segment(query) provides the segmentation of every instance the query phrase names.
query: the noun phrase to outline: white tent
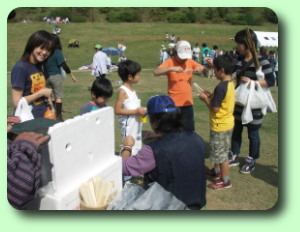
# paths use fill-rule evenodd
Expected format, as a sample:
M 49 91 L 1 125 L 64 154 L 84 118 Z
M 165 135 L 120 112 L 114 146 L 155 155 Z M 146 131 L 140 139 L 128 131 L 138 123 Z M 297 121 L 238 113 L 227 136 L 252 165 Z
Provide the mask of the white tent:
M 278 32 L 273 32 L 257 31 L 253 31 L 256 33 L 258 40 L 258 47 L 278 47 Z

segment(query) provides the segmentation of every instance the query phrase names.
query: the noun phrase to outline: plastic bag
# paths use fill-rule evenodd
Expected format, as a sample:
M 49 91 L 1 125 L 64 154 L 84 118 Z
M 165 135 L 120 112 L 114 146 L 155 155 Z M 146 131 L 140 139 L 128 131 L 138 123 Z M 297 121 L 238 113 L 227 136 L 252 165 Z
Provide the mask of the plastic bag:
M 167 191 L 160 185 L 156 182 L 154 182 L 149 189 L 136 200 L 132 206 L 133 211 L 134 210 L 186 210 L 188 209 L 184 203 L 175 197 L 172 193 Z
M 16 108 L 14 116 L 18 116 L 22 122 L 34 119 L 33 115 L 31 111 L 32 110 L 32 106 L 29 106 L 26 99 L 23 97 L 19 100 L 18 104 L 17 108 Z
M 60 66 L 61 74 L 61 75 L 64 81 L 66 78 L 66 74 L 65 70 L 61 67 Z
M 113 200 L 108 206 L 107 210 L 188 210 L 188 208 L 183 202 L 179 200 L 171 193 L 167 191 L 161 186 L 156 182 L 152 183 L 149 188 L 145 191 L 143 188 L 138 185 L 131 183 L 126 182 L 126 183 L 123 189 Z
M 122 190 L 110 203 L 107 208 L 107 210 L 132 210 L 132 207 L 131 207 L 135 200 L 142 195 L 145 191 L 141 186 L 135 184 L 129 183 L 131 182 L 126 182 L 124 187 Z
M 250 87 L 249 89 L 248 85 L 250 81 L 246 82 L 248 83 L 242 83 L 236 88 L 235 93 L 235 97 L 236 95 L 235 100 L 236 104 L 243 106 L 245 106 L 246 105 L 248 101 L 248 97 L 250 92 Z
M 262 109 L 262 113 L 265 115 L 268 112 L 275 113 L 277 112 L 277 108 L 272 96 L 271 92 L 270 92 L 269 88 L 263 88 L 263 90 L 264 90 L 267 97 L 267 107 L 266 107 Z
M 268 103 L 268 98 L 265 92 L 259 83 L 260 82 L 256 82 L 257 85 L 256 89 L 255 86 L 255 82 L 253 81 L 251 81 L 250 84 L 250 92 L 248 98 L 250 102 L 250 108 L 253 109 L 262 109 L 266 107 L 267 107 Z
M 262 67 L 261 65 L 257 71 L 256 69 L 256 74 L 257 80 L 264 80 L 265 79 L 265 75 L 263 71 L 262 72 Z

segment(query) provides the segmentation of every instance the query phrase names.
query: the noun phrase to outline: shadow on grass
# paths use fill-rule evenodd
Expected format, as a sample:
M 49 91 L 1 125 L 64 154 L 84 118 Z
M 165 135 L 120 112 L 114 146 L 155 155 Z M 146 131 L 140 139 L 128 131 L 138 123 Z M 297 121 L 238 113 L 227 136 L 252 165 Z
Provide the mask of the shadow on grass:
M 274 165 L 263 165 L 259 163 L 259 160 L 255 165 L 255 169 L 252 171 L 250 175 L 255 178 L 263 181 L 267 184 L 271 185 L 275 187 L 278 187 L 278 167 Z M 239 168 L 241 169 L 245 163 L 245 160 L 242 158 L 240 158 L 240 163 Z M 246 175 L 248 174 L 244 174 L 242 175 Z
M 261 180 L 270 185 L 275 186 L 273 187 L 278 187 L 278 167 L 274 165 L 264 165 L 257 163 L 256 164 L 255 169 L 251 174 L 253 177 Z

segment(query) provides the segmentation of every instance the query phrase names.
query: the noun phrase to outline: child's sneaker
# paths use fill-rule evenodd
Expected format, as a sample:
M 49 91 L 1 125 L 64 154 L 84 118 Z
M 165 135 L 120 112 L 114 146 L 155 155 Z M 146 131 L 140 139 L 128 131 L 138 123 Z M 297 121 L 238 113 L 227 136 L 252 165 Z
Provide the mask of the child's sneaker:
M 250 174 L 255 168 L 255 160 L 251 157 L 247 156 L 249 157 L 246 157 L 246 162 L 242 168 L 241 168 L 240 172 L 244 174 Z
M 212 183 L 206 186 L 209 188 L 214 190 L 218 190 L 226 188 L 231 188 L 232 186 L 231 182 L 229 179 L 227 183 L 225 182 L 220 178 L 220 180 L 214 183 Z
M 228 155 L 229 161 L 229 167 L 236 166 L 240 165 L 239 164 L 239 159 L 238 155 L 234 155 L 232 151 L 230 151 Z
M 211 177 L 215 180 L 214 181 L 220 180 L 218 179 L 221 179 L 221 173 L 220 172 L 216 173 L 215 174 L 214 168 L 211 169 L 206 172 L 206 175 Z

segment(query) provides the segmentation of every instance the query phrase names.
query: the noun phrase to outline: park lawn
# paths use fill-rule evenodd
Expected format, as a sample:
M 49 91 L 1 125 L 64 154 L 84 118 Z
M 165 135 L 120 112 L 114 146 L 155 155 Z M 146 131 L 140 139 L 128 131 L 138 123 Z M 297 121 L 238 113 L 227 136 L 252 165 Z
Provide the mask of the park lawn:
M 126 46 L 125 54 L 128 59 L 136 60 L 141 64 L 143 68 L 152 68 L 156 66 L 159 60 L 159 49 L 163 43 L 166 47 L 168 43 L 164 41 L 166 32 L 172 33 L 184 40 L 188 40 L 192 45 L 206 43 L 211 49 L 214 45 L 218 45 L 220 49 L 224 49 L 229 52 L 236 44 L 230 38 L 234 37 L 235 33 L 240 30 L 245 28 L 245 26 L 222 24 L 218 25 L 214 24 L 179 24 L 157 23 L 72 23 L 68 24 L 60 24 L 62 31 L 60 37 L 63 48 L 63 53 L 71 70 L 77 69 L 82 66 L 91 64 L 94 51 L 93 46 L 98 43 L 105 47 L 116 47 L 120 43 Z M 21 56 L 24 50 L 27 40 L 31 34 L 38 30 L 44 30 L 52 32 L 53 24 L 48 24 L 44 22 L 36 22 L 27 24 L 17 23 L 8 23 L 8 49 L 7 68 L 9 72 L 15 63 Z M 269 25 L 265 26 L 254 26 L 250 28 L 259 31 L 278 31 L 277 25 Z M 78 39 L 80 43 L 80 49 L 67 49 L 68 41 L 73 38 Z M 112 61 L 116 63 L 118 58 L 112 56 Z
M 127 46 L 126 54 L 127 58 L 137 61 L 141 64 L 143 69 L 139 83 L 134 86 L 142 102 L 145 107 L 149 97 L 159 94 L 167 94 L 167 82 L 166 77 L 154 77 L 152 71 L 157 65 L 160 45 L 164 42 L 164 36 L 167 31 L 188 40 L 193 44 L 197 42 L 206 42 L 210 47 L 215 44 L 229 51 L 235 44 L 228 39 L 245 26 L 185 24 L 120 23 L 112 24 L 98 23 L 72 24 L 61 25 L 62 29 L 61 40 L 63 44 L 63 53 L 67 59 L 67 63 L 78 80 L 78 83 L 74 84 L 69 77 L 64 83 L 65 95 L 63 102 L 63 119 L 71 118 L 79 114 L 80 109 L 91 97 L 88 88 L 92 83 L 94 79 L 90 71 L 77 71 L 78 67 L 92 63 L 93 45 L 98 42 L 104 46 L 116 46 L 120 42 Z M 261 141 L 261 157 L 257 162 L 256 170 L 250 175 L 239 174 L 239 167 L 231 167 L 230 172 L 233 188 L 217 191 L 207 189 L 207 203 L 206 210 L 266 210 L 271 208 L 276 204 L 278 197 L 278 113 L 265 115 L 263 125 L 260 131 Z M 42 23 L 20 24 L 11 22 L 8 26 L 7 89 L 7 114 L 11 115 L 13 111 L 11 100 L 10 71 L 13 65 L 21 56 L 28 37 L 35 31 L 41 29 L 51 31 L 53 25 Z M 196 133 L 200 134 L 208 145 L 209 142 L 209 129 L 208 110 L 203 102 L 199 100 L 194 91 L 194 104 Z M 214 79 L 209 79 L 195 74 L 193 78 L 202 88 L 212 91 L 218 82 Z M 120 79 L 115 71 L 108 74 L 107 78 L 111 80 L 114 87 L 114 94 L 108 102 L 109 107 L 114 105 L 117 90 L 120 85 Z M 117 153 L 120 149 L 121 137 L 118 116 L 115 116 L 115 147 Z M 246 129 L 243 134 L 243 141 L 241 152 L 242 163 L 248 152 L 248 142 Z M 66 44 L 70 38 L 76 38 L 80 40 L 80 49 L 68 49 Z M 254 30 L 269 31 L 278 31 L 277 26 L 272 25 L 261 27 L 253 27 Z M 278 87 L 272 87 L 271 92 L 278 107 Z M 206 153 L 206 166 L 211 168 L 207 146 Z M 143 132 L 151 130 L 149 123 L 144 123 Z M 116 57 L 111 58 L 116 62 Z
M 239 167 L 232 167 L 230 170 L 230 176 L 232 181 L 233 187 L 229 189 L 218 191 L 207 189 L 207 210 L 264 210 L 272 208 L 276 203 L 278 196 L 278 113 L 268 114 L 264 117 L 264 122 L 260 131 L 261 141 L 261 157 L 257 162 L 256 170 L 250 175 L 239 174 Z M 69 77 L 64 83 L 65 92 L 65 97 L 63 101 L 63 113 L 64 119 L 71 118 L 79 114 L 80 109 L 91 97 L 88 88 L 95 78 L 90 75 L 91 71 L 75 71 L 74 74 L 78 80 L 78 83 L 74 84 Z M 134 87 L 143 104 L 141 105 L 145 106 L 149 97 L 160 94 L 167 94 L 167 82 L 166 77 L 154 77 L 151 70 L 146 70 L 141 72 L 141 79 Z M 209 159 L 208 147 L 209 139 L 209 127 L 208 110 L 203 102 L 198 99 L 195 91 L 194 96 L 195 125 L 197 133 L 202 136 L 207 144 L 205 163 L 207 167 L 211 167 Z M 212 91 L 218 82 L 217 80 L 194 75 L 193 80 L 199 84 L 202 88 Z M 112 81 L 114 89 L 114 93 L 112 97 L 108 102 L 108 106 L 113 106 L 117 95 L 117 90 L 120 85 L 120 80 L 115 70 L 106 76 Z M 118 120 L 118 116 L 115 116 L 115 148 L 117 153 L 120 149 L 121 141 L 121 135 Z M 247 156 L 248 142 L 246 129 L 243 134 L 243 143 L 241 151 L 241 157 L 242 161 Z M 11 96 L 10 89 L 9 74 L 8 76 L 8 114 L 12 114 Z M 272 90 L 273 98 L 278 106 L 278 88 L 274 87 Z M 148 122 L 143 124 L 143 132 L 152 131 Z

